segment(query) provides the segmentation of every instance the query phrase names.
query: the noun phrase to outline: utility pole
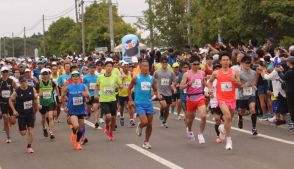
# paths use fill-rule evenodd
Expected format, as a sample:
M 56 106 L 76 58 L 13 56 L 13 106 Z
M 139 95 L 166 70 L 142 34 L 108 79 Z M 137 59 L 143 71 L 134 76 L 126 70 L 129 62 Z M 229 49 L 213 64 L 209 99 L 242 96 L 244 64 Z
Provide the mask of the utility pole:
M 82 51 L 84 56 L 85 54 L 85 35 L 84 20 L 84 1 L 82 0 L 81 2 L 81 6 L 82 10 L 81 8 L 82 16 L 81 15 L 82 18 Z
M 113 22 L 112 7 L 112 1 L 110 0 L 108 0 L 109 6 L 109 20 L 110 34 L 110 41 L 111 51 L 114 51 L 114 37 L 113 26 Z
M 6 37 L 4 37 L 3 40 L 4 46 L 3 44 L 4 56 L 6 59 L 6 41 L 5 43 Z
M 12 57 L 15 57 L 14 48 L 14 33 L 12 31 Z
M 76 23 L 78 23 L 78 0 L 75 0 L 75 7 L 76 19 Z
M 26 28 L 24 26 L 24 57 L 26 57 Z
M 46 52 L 46 50 L 45 52 L 46 48 L 45 45 L 46 47 L 45 42 L 45 18 L 43 13 L 42 17 L 43 27 L 43 50 L 44 54 L 43 54 L 45 58 Z
M 153 35 L 154 37 L 153 32 L 153 22 L 151 16 L 150 16 L 152 12 L 152 7 L 151 0 L 148 1 L 149 7 L 149 15 L 148 22 L 150 34 L 151 49 L 152 51 L 154 48 L 154 38 Z
M 2 57 L 2 37 L 0 37 L 0 57 Z
M 191 0 L 187 0 L 187 7 L 188 21 L 187 30 L 188 44 L 191 49 L 191 37 L 190 39 L 191 35 L 191 24 L 190 20 L 191 16 Z

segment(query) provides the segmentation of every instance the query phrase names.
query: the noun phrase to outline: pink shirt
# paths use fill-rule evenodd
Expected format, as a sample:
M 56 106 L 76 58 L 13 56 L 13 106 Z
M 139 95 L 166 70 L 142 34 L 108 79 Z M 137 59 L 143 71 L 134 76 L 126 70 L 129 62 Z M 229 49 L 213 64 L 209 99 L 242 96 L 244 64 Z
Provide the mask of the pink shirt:
M 204 72 L 199 70 L 198 70 L 196 74 L 193 74 L 191 70 L 189 70 L 188 73 L 187 83 L 194 81 L 187 89 L 187 99 L 189 99 L 193 101 L 198 101 L 204 98 L 205 98 L 204 93 Z

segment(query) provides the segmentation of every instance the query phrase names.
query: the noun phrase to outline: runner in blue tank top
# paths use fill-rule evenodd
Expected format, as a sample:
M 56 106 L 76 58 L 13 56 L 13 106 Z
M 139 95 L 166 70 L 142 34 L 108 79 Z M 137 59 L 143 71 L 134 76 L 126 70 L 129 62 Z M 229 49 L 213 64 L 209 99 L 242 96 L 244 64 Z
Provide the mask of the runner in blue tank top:
M 70 116 L 70 120 L 73 127 L 72 130 L 73 131 L 72 136 L 72 140 L 74 144 L 74 149 L 77 150 L 81 150 L 80 140 L 82 136 L 82 132 L 84 124 L 84 117 L 86 114 L 85 103 L 87 98 L 89 99 L 90 95 L 88 90 L 86 86 L 83 84 L 79 82 L 79 76 L 80 76 L 78 71 L 72 71 L 71 75 L 73 79 L 73 83 L 66 86 L 66 88 L 63 88 L 62 97 L 62 104 L 64 101 L 65 96 L 67 96 L 68 100 L 68 115 Z
M 128 89 L 129 105 L 132 106 L 135 104 L 136 109 L 136 113 L 139 115 L 140 121 L 140 122 L 137 127 L 136 132 L 137 135 L 140 136 L 142 135 L 142 131 L 145 126 L 146 128 L 146 133 L 144 142 L 142 146 L 147 149 L 151 149 L 151 145 L 150 145 L 149 141 L 152 131 L 152 121 L 154 112 L 152 102 L 152 92 L 151 88 L 153 88 L 153 92 L 157 95 L 158 94 L 157 89 L 157 84 L 156 79 L 149 75 L 149 62 L 146 60 L 142 60 L 140 64 L 140 67 L 141 73 L 134 77 L 131 82 Z M 131 91 L 134 86 L 135 90 L 135 101 L 133 100 Z

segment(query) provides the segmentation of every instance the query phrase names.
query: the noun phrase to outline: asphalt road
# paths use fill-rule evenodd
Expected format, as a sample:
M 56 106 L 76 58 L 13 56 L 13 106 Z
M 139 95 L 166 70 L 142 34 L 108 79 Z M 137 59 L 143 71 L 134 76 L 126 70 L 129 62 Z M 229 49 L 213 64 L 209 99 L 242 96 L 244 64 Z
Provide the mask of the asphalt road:
M 87 130 L 88 144 L 84 146 L 82 151 L 74 151 L 70 139 L 70 131 L 66 124 L 65 114 L 61 115 L 62 123 L 56 123 L 56 139 L 53 141 L 43 137 L 40 125 L 40 116 L 38 113 L 35 130 L 35 139 L 33 145 L 35 152 L 34 154 L 25 154 L 26 142 L 26 138 L 19 136 L 16 125 L 12 129 L 12 136 L 13 142 L 9 144 L 4 143 L 5 133 L 0 133 L 0 169 L 127 169 L 132 168 L 137 169 L 160 169 L 169 168 L 180 169 L 180 168 L 191 169 L 291 169 L 294 151 L 294 132 L 282 127 L 276 127 L 263 122 L 258 122 L 258 126 L 259 136 L 251 136 L 251 122 L 245 119 L 244 126 L 244 130 L 235 129 L 232 134 L 233 144 L 233 150 L 229 151 L 225 150 L 225 143 L 215 143 L 215 138 L 214 126 L 211 122 L 211 117 L 209 117 L 204 135 L 206 139 L 206 143 L 201 145 L 197 142 L 189 142 L 186 136 L 183 120 L 180 121 L 176 120 L 174 115 L 170 116 L 168 123 L 170 128 L 166 129 L 162 128 L 157 114 L 155 115 L 154 122 L 153 134 L 151 138 L 152 149 L 147 151 L 141 148 L 143 137 L 137 137 L 135 134 L 135 128 L 131 128 L 128 124 L 123 127 L 119 126 L 115 134 L 116 141 L 109 142 L 102 130 L 97 130 L 91 127 L 91 118 Z M 194 124 L 194 132 L 196 136 L 199 128 L 199 122 L 197 119 Z M 158 113 L 158 103 L 153 104 Z M 233 124 L 236 128 L 237 122 L 235 117 Z M 3 129 L 3 122 L 1 122 L 0 128 Z

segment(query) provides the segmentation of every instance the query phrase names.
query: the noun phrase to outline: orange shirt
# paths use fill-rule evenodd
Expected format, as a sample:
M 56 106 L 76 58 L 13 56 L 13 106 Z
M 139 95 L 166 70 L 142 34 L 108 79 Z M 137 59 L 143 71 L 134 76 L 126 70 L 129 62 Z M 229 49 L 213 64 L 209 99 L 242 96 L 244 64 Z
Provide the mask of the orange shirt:
M 219 100 L 228 102 L 235 101 L 236 99 L 235 92 L 236 86 L 235 82 L 233 82 L 231 78 L 234 76 L 233 71 L 230 67 L 228 73 L 223 73 L 222 69 L 218 70 L 217 73 L 217 87 L 216 85 L 217 99 Z

